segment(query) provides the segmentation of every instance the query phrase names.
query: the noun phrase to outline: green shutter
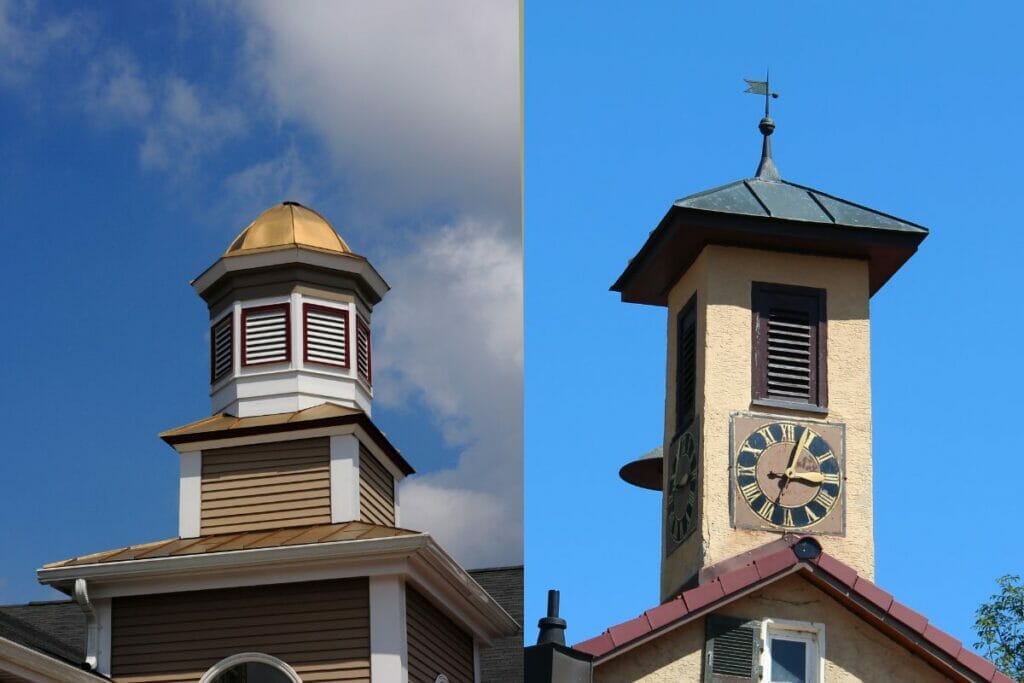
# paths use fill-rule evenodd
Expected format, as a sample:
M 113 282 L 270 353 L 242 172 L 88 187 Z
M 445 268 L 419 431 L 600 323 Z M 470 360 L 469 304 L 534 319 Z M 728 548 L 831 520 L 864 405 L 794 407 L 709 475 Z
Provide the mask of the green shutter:
M 760 680 L 760 668 L 759 663 L 763 644 L 760 633 L 760 622 L 713 615 L 709 615 L 706 620 L 706 634 L 703 683 L 725 683 L 741 681 L 750 681 L 755 682 Z

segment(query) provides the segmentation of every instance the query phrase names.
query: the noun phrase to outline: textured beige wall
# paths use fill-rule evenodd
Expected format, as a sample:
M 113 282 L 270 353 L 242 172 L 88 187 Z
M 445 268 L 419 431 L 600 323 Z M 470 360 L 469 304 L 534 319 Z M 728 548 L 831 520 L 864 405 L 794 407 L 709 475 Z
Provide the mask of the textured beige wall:
M 846 424 L 846 536 L 821 536 L 822 547 L 872 579 L 874 572 L 872 489 L 869 299 L 868 265 L 863 261 L 709 245 L 669 295 L 665 449 L 673 435 L 675 403 L 675 318 L 695 290 L 698 295 L 698 412 L 702 417 L 703 464 L 700 528 L 688 542 L 662 563 L 661 592 L 663 599 L 672 594 L 703 565 L 714 563 L 774 540 L 778 533 L 732 529 L 728 504 L 731 495 L 729 426 L 731 412 L 746 411 L 810 420 L 821 419 Z M 751 405 L 751 288 L 754 281 L 789 284 L 825 289 L 828 321 L 828 415 L 822 416 L 775 408 L 762 408 Z
M 951 680 L 930 667 L 922 660 L 889 639 L 799 576 L 785 578 L 722 609 L 719 614 L 759 620 L 769 618 L 825 624 L 825 680 L 829 683 L 890 683 L 899 682 L 928 683 Z M 594 683 L 619 683 L 638 681 L 649 683 L 700 682 L 704 640 L 704 620 L 698 620 L 597 666 L 594 673 Z

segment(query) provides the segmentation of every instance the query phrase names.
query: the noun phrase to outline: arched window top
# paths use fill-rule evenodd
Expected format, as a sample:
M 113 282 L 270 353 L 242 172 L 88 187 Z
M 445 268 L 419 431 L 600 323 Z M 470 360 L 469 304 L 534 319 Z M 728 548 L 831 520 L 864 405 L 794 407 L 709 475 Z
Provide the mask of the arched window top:
M 260 653 L 242 653 L 227 658 L 213 666 L 201 679 L 199 683 L 303 683 L 296 672 L 284 662 L 274 657 Z

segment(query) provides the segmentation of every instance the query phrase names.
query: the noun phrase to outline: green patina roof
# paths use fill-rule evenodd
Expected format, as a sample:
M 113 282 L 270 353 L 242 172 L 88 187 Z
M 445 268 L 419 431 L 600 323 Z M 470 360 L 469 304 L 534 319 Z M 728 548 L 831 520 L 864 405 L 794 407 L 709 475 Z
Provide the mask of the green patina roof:
M 738 181 L 679 199 L 673 204 L 678 207 L 741 215 L 885 230 L 893 230 L 927 234 L 927 228 L 874 210 L 814 189 L 783 180 L 766 179 L 757 177 Z

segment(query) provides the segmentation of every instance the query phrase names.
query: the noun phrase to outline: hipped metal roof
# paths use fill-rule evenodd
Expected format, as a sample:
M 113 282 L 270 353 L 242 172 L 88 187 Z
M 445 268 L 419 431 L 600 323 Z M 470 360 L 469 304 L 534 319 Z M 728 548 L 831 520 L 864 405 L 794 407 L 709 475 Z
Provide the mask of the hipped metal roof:
M 629 302 L 666 305 L 668 292 L 707 244 L 716 244 L 864 259 L 869 261 L 871 294 L 875 293 L 910 257 L 929 232 L 925 227 L 806 186 L 779 179 L 754 177 L 727 184 L 677 200 L 611 288 Z

